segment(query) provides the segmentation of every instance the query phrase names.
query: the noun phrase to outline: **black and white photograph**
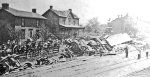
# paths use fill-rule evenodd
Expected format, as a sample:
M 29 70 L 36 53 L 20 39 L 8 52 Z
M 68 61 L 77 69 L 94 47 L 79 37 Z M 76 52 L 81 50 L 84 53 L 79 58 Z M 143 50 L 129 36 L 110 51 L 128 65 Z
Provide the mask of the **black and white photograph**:
M 0 77 L 150 77 L 150 0 L 0 0 Z

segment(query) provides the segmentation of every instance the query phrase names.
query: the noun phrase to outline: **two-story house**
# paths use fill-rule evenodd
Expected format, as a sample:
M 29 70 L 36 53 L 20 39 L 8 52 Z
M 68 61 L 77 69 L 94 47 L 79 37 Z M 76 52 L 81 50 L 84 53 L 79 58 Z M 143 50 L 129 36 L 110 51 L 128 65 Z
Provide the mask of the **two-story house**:
M 64 38 L 68 36 L 78 35 L 79 34 L 79 30 L 83 29 L 84 28 L 80 26 L 79 23 L 79 17 L 72 12 L 72 9 L 67 10 L 63 11 L 53 9 L 53 6 L 50 6 L 50 9 L 49 9 L 42 15 L 47 18 L 45 25 L 46 25 L 53 34 L 61 38 Z
M 0 19 L 5 21 L 10 24 L 12 28 L 14 28 L 15 31 L 19 31 L 20 33 L 19 32 L 20 36 L 21 34 L 20 39 L 25 40 L 29 38 L 31 38 L 34 36 L 32 35 L 38 34 L 40 29 L 39 28 L 40 26 L 45 25 L 45 22 L 46 18 L 36 13 L 36 9 L 32 9 L 32 12 L 22 11 L 11 8 L 8 3 L 3 3 L 1 8 L 0 11 Z M 37 38 L 39 38 L 38 36 Z

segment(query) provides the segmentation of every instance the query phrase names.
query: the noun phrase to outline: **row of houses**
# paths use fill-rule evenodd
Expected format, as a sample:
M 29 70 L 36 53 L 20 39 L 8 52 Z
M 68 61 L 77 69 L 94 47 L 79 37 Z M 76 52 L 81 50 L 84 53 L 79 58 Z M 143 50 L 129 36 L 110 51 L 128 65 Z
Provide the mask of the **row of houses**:
M 40 31 L 40 27 L 42 26 L 46 26 L 50 32 L 57 36 L 61 38 L 66 38 L 64 37 L 75 35 L 79 35 L 80 29 L 82 32 L 83 27 L 79 25 L 79 20 L 80 18 L 72 12 L 72 9 L 66 10 L 61 11 L 53 9 L 53 6 L 50 6 L 50 7 L 45 13 L 41 15 L 36 12 L 36 9 L 32 9 L 32 12 L 23 11 L 19 10 L 9 7 L 9 4 L 7 3 L 2 3 L 2 7 L 0 9 L 0 20 L 4 20 L 5 21 L 11 25 L 11 27 L 15 29 L 15 31 L 20 31 L 21 37 L 22 40 L 26 40 L 26 39 L 34 37 L 32 36 L 34 35 L 38 35 Z M 37 37 L 40 38 L 40 37 L 41 36 Z

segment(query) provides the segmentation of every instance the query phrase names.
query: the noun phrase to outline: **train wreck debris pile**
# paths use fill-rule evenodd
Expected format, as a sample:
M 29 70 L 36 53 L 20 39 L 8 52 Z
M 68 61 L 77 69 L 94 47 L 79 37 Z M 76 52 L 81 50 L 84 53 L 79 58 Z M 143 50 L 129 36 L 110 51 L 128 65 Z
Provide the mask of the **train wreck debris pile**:
M 103 56 L 110 55 L 114 54 L 113 55 L 121 53 L 127 53 L 134 50 L 138 50 L 140 52 L 146 48 L 148 48 L 148 44 L 141 42 L 136 41 L 131 38 L 130 37 L 128 34 L 124 33 L 122 34 L 118 34 L 105 37 L 92 37 L 89 39 L 84 38 L 70 39 L 70 38 L 62 40 L 54 39 L 56 40 L 49 39 L 48 41 L 42 42 L 38 42 L 38 43 L 30 41 L 29 40 L 25 42 L 25 45 L 20 45 L 14 44 L 14 48 L 12 49 L 8 48 L 8 49 L 5 48 L 5 44 L 4 46 L 2 46 L 1 56 L 2 54 L 0 61 L 0 75 L 6 74 L 9 73 L 16 71 L 20 71 L 24 70 L 28 68 L 32 68 L 31 69 L 46 65 L 50 65 L 62 62 L 64 62 L 72 60 L 79 56 L 88 56 L 97 55 L 101 57 Z M 36 58 L 31 62 L 21 62 L 22 59 L 29 59 L 31 58 Z M 8 50 L 9 49 L 9 53 L 6 53 L 7 51 L 4 53 L 5 50 Z M 128 57 L 128 55 L 125 56 Z

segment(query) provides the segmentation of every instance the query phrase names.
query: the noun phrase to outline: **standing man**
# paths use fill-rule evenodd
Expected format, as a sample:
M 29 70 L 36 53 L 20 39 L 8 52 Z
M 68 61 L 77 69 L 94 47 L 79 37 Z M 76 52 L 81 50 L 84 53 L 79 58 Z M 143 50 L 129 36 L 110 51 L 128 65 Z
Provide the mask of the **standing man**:
M 128 46 L 125 47 L 126 58 L 128 58 Z

